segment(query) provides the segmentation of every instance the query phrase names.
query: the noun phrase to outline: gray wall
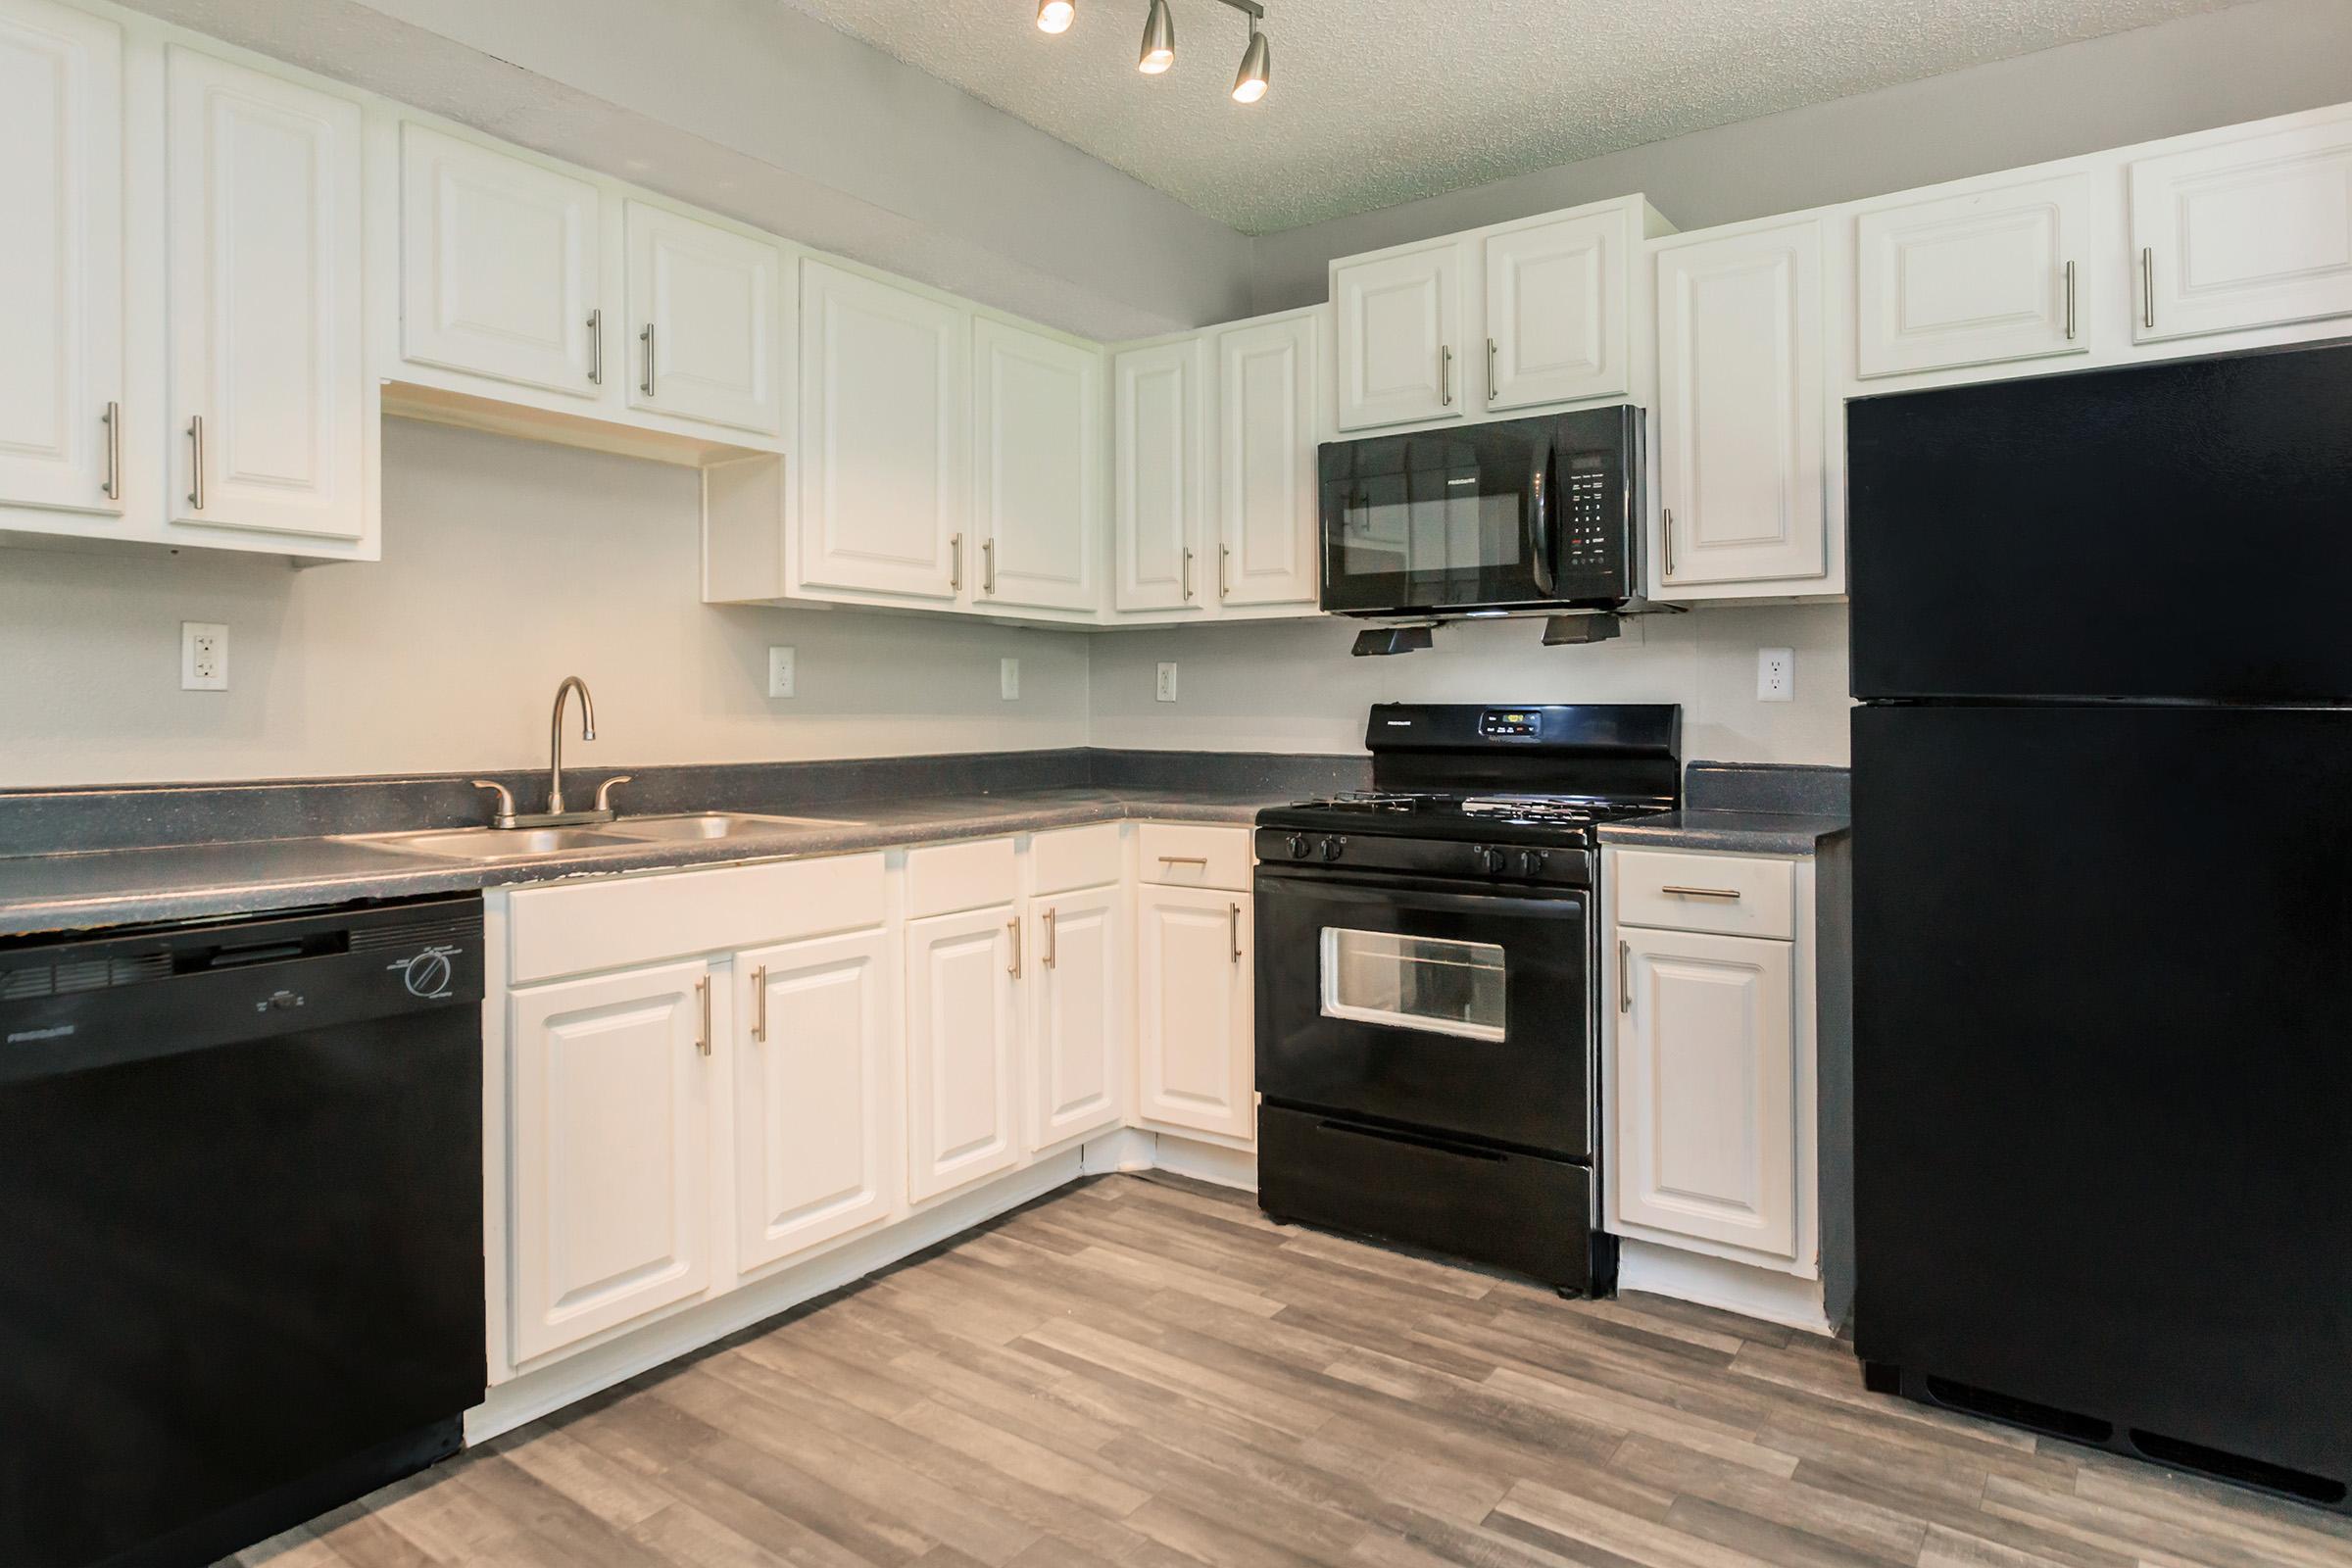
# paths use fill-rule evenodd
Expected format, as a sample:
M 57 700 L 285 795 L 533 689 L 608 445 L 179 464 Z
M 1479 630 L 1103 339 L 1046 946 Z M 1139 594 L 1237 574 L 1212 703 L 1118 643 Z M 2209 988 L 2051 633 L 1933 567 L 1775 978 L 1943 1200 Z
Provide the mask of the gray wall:
M 2079 43 L 1746 122 L 1712 129 L 1391 208 L 1258 238 L 1255 250 L 1254 310 L 1264 312 L 1318 302 L 1327 296 L 1327 265 L 1331 259 L 1639 191 L 1680 227 L 1692 229 L 1869 196 L 2352 99 L 2352 4 L 2342 0 L 2260 0 L 2250 4 Z

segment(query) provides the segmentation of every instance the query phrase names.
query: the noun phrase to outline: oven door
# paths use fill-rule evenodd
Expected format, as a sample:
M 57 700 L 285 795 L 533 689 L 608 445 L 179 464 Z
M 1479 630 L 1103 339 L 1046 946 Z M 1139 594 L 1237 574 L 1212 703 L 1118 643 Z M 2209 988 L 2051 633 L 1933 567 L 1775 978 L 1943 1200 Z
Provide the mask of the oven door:
M 1556 420 L 1535 419 L 1325 444 L 1319 458 L 1323 610 L 1340 613 L 1392 613 L 1551 603 L 1557 600 L 1550 534 Z
M 1510 896 L 1435 880 L 1373 883 L 1260 866 L 1255 898 L 1257 940 L 1257 1087 L 1269 1103 L 1419 1129 L 1573 1159 L 1592 1152 L 1589 893 L 1579 889 Z

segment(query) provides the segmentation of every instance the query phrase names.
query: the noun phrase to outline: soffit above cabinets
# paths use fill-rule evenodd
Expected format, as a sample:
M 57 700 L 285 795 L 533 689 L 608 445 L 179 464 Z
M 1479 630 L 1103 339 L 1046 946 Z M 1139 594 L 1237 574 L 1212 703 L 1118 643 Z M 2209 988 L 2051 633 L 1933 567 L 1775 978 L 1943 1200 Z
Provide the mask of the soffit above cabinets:
M 1079 0 L 1075 25 L 1056 37 L 1040 32 L 1027 3 L 943 4 L 941 0 L 776 0 L 823 20 L 1248 233 L 1271 232 L 2201 12 L 2226 9 L 2230 0 L 1975 0 L 1969 5 L 1921 5 L 1915 0 L 1681 0 L 1640 5 L 1594 0 L 1268 0 L 1265 28 L 1274 50 L 1273 88 L 1259 104 L 1239 106 L 1228 96 L 1246 37 L 1242 18 L 1210 0 L 1172 0 L 1178 63 L 1156 78 L 1134 69 L 1146 0 Z

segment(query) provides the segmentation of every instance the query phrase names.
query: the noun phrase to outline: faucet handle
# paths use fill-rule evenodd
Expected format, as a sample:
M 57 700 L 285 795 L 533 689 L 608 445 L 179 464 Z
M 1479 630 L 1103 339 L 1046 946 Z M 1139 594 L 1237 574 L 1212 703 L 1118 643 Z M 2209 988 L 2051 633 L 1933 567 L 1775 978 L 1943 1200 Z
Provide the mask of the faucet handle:
M 595 809 L 610 812 L 614 809 L 610 795 L 616 786 L 631 781 L 634 775 L 621 774 L 609 777 L 598 786 L 594 802 Z
M 496 812 L 493 825 L 503 826 L 511 824 L 516 815 L 514 799 L 511 791 L 504 785 L 491 780 L 477 779 L 470 781 L 473 787 L 494 791 L 496 796 Z

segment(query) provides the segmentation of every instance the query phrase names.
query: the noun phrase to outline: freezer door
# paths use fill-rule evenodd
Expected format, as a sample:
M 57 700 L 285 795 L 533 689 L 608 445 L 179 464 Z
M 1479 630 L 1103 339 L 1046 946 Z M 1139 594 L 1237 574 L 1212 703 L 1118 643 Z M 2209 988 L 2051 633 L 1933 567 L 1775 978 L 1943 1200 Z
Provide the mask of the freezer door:
M 2352 347 L 2330 346 L 1956 387 L 1855 401 L 1848 408 L 1852 690 L 1857 697 L 2137 697 L 2283 703 L 2352 699 L 2352 636 L 2345 635 L 2352 573 Z
M 1864 708 L 1854 713 L 1856 1347 L 1866 1358 L 2169 1438 L 2342 1481 L 2352 1470 L 2352 711 L 2047 706 L 2034 709 Z

